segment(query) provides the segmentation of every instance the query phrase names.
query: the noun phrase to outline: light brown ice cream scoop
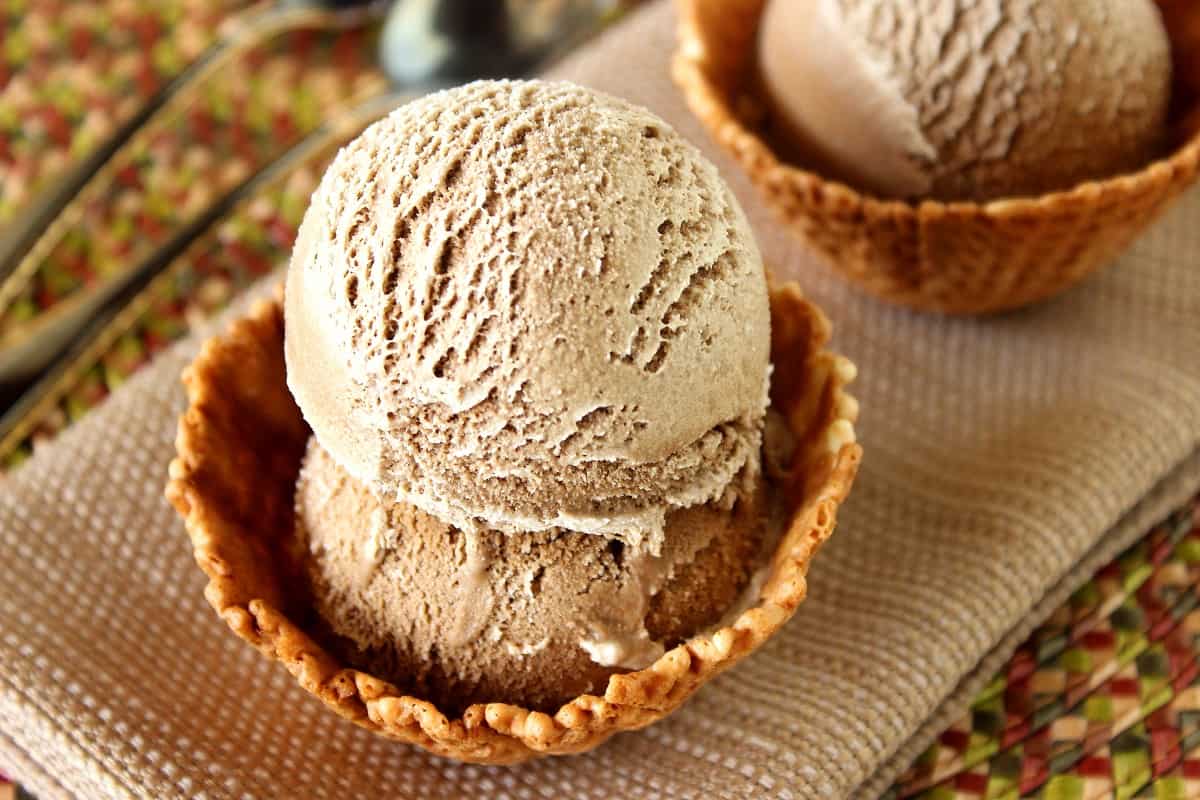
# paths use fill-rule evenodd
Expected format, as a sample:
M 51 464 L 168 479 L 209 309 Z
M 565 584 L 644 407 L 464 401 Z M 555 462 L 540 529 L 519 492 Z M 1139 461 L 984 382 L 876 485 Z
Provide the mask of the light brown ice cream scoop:
M 668 511 L 718 500 L 759 451 L 768 380 L 769 313 L 762 261 L 741 209 L 713 166 L 662 121 L 642 108 L 567 83 L 482 82 L 426 97 L 392 112 L 340 152 L 314 195 L 296 242 L 286 287 L 286 353 L 288 384 L 318 440 L 348 472 L 382 496 L 404 501 L 460 529 L 523 533 L 562 529 L 609 535 L 658 552 Z
M 650 665 L 667 648 L 717 622 L 736 600 L 758 566 L 766 532 L 766 490 L 757 468 L 728 509 L 712 503 L 673 511 L 667 517 L 667 543 L 658 557 L 608 538 L 557 530 L 521 535 L 460 531 L 406 503 L 383 503 L 335 462 L 314 440 L 310 440 L 296 494 L 297 543 L 306 566 L 313 602 L 348 661 L 437 702 L 442 710 L 460 710 L 474 702 L 503 701 L 549 711 L 583 693 L 603 694 L 609 675 Z
M 1170 94 L 1170 47 L 1158 10 L 1149 0 L 771 0 L 760 27 L 760 75 L 784 145 L 791 147 L 798 161 L 856 187 L 888 197 L 980 200 L 1042 193 L 1140 168 L 1154 157 L 1162 143 Z

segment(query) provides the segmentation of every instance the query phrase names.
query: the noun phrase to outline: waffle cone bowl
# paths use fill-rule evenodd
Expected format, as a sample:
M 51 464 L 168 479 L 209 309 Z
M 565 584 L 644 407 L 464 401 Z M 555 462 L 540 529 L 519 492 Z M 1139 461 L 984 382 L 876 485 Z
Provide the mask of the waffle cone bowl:
M 1017 308 L 1056 295 L 1114 259 L 1196 179 L 1200 155 L 1200 6 L 1180 0 L 1160 0 L 1176 62 L 1171 139 L 1174 148 L 1167 156 L 1135 172 L 1045 195 L 980 203 L 923 201 L 918 204 L 876 198 L 782 161 L 766 139 L 771 120 L 755 91 L 755 48 L 765 0 L 678 0 L 680 14 L 679 45 L 673 64 L 674 77 L 692 109 L 718 143 L 737 160 L 784 223 L 804 237 L 823 259 L 863 289 L 889 302 L 920 310 L 956 314 L 978 314 Z
M 772 406 L 781 412 L 798 443 L 789 472 L 774 485 L 787 501 L 787 520 L 758 599 L 729 626 L 679 644 L 646 669 L 610 676 L 603 696 L 580 695 L 551 715 L 500 702 L 472 705 L 454 719 L 432 703 L 340 661 L 322 642 L 293 547 L 293 495 L 309 431 L 285 384 L 281 301 L 260 302 L 222 336 L 209 340 L 184 376 L 190 405 L 180 420 L 176 458 L 171 465 L 167 496 L 185 520 L 197 563 L 209 578 L 205 596 L 233 632 L 288 668 L 303 688 L 341 716 L 386 737 L 415 744 L 436 754 L 476 763 L 507 764 L 547 754 L 577 753 L 593 748 L 617 732 L 644 727 L 670 714 L 704 683 L 756 649 L 789 619 L 806 594 L 806 574 L 812 558 L 833 531 L 837 511 L 855 476 L 862 451 L 853 438 L 857 405 L 844 389 L 855 373 L 850 362 L 823 349 L 831 330 L 824 315 L 791 285 L 772 290 Z

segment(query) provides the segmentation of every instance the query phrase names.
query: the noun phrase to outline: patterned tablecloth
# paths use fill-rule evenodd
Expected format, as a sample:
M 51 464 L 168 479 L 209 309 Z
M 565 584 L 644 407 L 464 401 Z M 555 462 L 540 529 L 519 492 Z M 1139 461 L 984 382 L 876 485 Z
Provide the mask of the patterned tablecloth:
M 254 28 L 264 4 L 232 0 L 118 1 L 88 4 L 43 0 L 9 0 L 0 10 L 0 234 L 42 188 L 86 154 L 223 36 L 232 44 L 161 106 L 53 223 L 0 288 L 0 340 L 86 291 L 169 252 L 163 267 L 39 383 L 0 429 L 0 466 L 14 470 L 33 450 L 98 404 L 158 351 L 219 310 L 241 289 L 285 261 L 309 196 L 332 153 L 381 112 L 385 83 L 374 67 L 371 25 L 339 26 L 329 14 L 312 12 Z M 1055 800 L 1113 797 L 1200 798 L 1200 496 L 1158 524 L 1084 586 L 1025 643 L 978 697 L 969 714 L 950 727 L 889 792 L 889 798 L 1041 798 Z M 0 778 L 0 800 L 26 795 Z

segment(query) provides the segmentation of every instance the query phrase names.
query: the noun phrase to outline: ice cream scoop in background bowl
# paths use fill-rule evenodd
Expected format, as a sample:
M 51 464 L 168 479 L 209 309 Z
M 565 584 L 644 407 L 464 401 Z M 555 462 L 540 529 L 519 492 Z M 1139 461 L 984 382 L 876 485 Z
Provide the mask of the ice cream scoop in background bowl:
M 1174 69 L 1165 124 L 1161 73 L 1167 60 L 1156 53 L 1154 8 L 1142 0 L 1094 0 L 1078 5 L 1056 2 L 1039 8 L 1047 24 L 1025 32 L 995 24 L 1021 2 L 978 3 L 956 20 L 992 13 L 977 22 L 997 32 L 983 44 L 967 35 L 948 38 L 929 63 L 922 62 L 922 37 L 947 25 L 932 14 L 919 26 L 906 25 L 893 2 L 857 0 L 679 0 L 680 30 L 673 74 L 694 113 L 748 174 L 779 217 L 835 269 L 877 297 L 915 309 L 956 314 L 979 314 L 1017 308 L 1058 294 L 1114 259 L 1196 179 L 1200 157 L 1200 76 L 1192 66 L 1199 8 L 1175 2 L 1160 3 Z M 953 62 L 952 78 L 937 87 L 939 58 Z M 814 44 L 803 40 L 831 18 L 838 22 Z M 1018 66 L 1023 53 L 1040 49 L 1038 62 L 1027 69 Z M 1027 109 L 1038 96 L 1057 99 L 1042 112 Z M 779 38 L 784 27 L 796 29 L 792 53 Z M 1075 41 L 1056 59 L 1057 37 Z M 1071 24 L 1055 28 L 1055 7 Z M 812 7 L 808 17 L 798 16 L 790 5 Z M 892 69 L 909 60 L 910 73 Z M 1088 85 L 1096 74 L 1112 76 Z M 1061 117 L 1068 106 L 1077 119 Z M 1083 65 L 1078 53 L 1097 61 Z M 1003 53 L 1006 37 L 1015 45 Z
M 312 199 L 289 265 L 286 299 L 263 303 L 204 348 L 185 376 L 190 404 L 181 422 L 167 494 L 186 522 L 197 560 L 210 579 L 206 597 L 235 632 L 286 667 L 333 710 L 380 734 L 471 762 L 502 763 L 590 749 L 616 732 L 642 727 L 677 709 L 700 685 L 758 647 L 788 619 L 804 596 L 808 563 L 830 533 L 861 456 L 853 432 L 858 406 L 845 390 L 855 368 L 826 349 L 830 323 L 793 285 L 769 290 L 749 224 L 711 163 L 647 110 L 578 87 L 536 82 L 480 82 L 426 97 L 395 111 L 341 151 Z

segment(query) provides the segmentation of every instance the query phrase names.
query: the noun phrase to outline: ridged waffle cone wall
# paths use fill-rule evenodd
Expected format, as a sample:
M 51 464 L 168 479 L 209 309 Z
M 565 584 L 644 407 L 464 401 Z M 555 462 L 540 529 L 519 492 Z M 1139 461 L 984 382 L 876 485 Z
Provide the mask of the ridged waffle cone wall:
M 822 258 L 855 283 L 884 300 L 921 310 L 955 314 L 976 314 L 1016 308 L 1056 295 L 1112 261 L 1196 179 L 1200 157 L 1200 117 L 1194 102 L 1200 87 L 1200 8 L 1194 2 L 1161 1 L 1175 56 L 1174 139 L 1183 143 L 1173 153 L 1139 171 L 1045 195 L 981 203 L 924 201 L 916 204 L 875 198 L 782 161 L 750 120 L 761 117 L 762 105 L 752 93 L 757 29 L 766 0 L 677 0 L 680 14 L 679 45 L 673 64 L 674 77 L 692 110 L 747 173 L 784 224 L 801 234 Z
M 279 301 L 261 303 L 223 335 L 208 342 L 184 376 L 190 403 L 181 421 L 166 494 L 185 521 L 197 562 L 209 578 L 205 597 L 236 634 L 285 666 L 302 686 L 338 714 L 377 733 L 465 761 L 496 764 L 515 763 L 539 755 L 575 753 L 591 749 L 616 732 L 644 727 L 674 711 L 701 685 L 760 646 L 788 620 L 805 596 L 809 562 L 832 532 L 837 512 L 853 481 L 862 452 L 853 437 L 858 405 L 844 389 L 855 373 L 850 362 L 823 349 L 831 331 L 825 316 L 790 285 L 772 291 L 773 406 L 782 412 L 800 443 L 790 477 L 780 488 L 789 500 L 788 526 L 776 550 L 759 601 L 731 625 L 673 648 L 647 669 L 610 677 L 604 696 L 581 695 L 551 715 L 499 702 L 473 705 L 453 719 L 424 699 L 408 696 L 394 686 L 342 663 L 307 632 L 312 614 L 297 587 L 303 583 L 289 548 L 292 537 L 294 488 L 309 431 L 285 384 L 282 311 Z

